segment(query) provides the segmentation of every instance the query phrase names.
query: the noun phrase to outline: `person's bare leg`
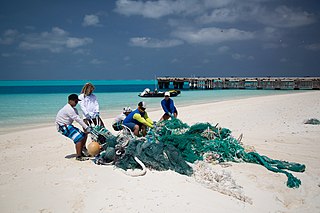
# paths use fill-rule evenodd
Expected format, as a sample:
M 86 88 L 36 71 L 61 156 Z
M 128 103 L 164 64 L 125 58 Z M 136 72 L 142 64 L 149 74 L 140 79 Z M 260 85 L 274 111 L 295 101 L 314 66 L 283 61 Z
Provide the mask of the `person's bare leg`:
M 139 136 L 139 126 L 137 125 L 135 125 L 134 130 L 134 135 Z
M 145 136 L 146 134 L 146 127 L 147 126 L 143 125 L 141 127 L 142 136 Z
M 77 157 L 82 156 L 82 152 L 83 146 L 84 148 L 86 143 L 87 137 L 87 133 L 82 140 L 75 144 L 76 153 Z
M 159 121 L 160 122 L 164 120 L 168 120 L 169 119 L 169 115 L 165 114 L 164 114 Z
M 82 155 L 81 156 L 82 151 L 82 147 L 83 147 L 82 141 L 79 141 L 79 142 L 75 144 L 76 153 L 77 157 L 81 157 Z

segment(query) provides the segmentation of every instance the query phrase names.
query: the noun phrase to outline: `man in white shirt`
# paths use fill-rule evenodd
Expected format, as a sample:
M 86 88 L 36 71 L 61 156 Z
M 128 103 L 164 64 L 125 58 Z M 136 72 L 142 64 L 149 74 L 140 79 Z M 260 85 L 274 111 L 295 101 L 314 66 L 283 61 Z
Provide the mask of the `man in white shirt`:
M 76 108 L 75 108 L 79 100 L 78 95 L 74 94 L 72 94 L 68 96 L 68 102 L 63 108 L 58 111 L 56 118 L 56 125 L 58 132 L 59 132 L 63 135 L 73 140 L 75 144 L 76 153 L 77 155 L 76 160 L 82 161 L 90 159 L 83 156 L 82 155 L 82 150 L 85 146 L 87 138 L 87 133 L 91 132 L 91 128 L 86 124 L 84 122 L 80 117 Z M 75 121 L 79 123 L 85 130 L 85 132 L 83 132 L 76 127 L 75 128 L 72 124 L 74 120 Z
M 115 131 L 119 131 L 122 130 L 123 127 L 122 126 L 123 121 L 127 116 L 128 115 L 132 112 L 132 109 L 128 106 L 123 108 L 123 112 L 114 119 L 112 126 Z

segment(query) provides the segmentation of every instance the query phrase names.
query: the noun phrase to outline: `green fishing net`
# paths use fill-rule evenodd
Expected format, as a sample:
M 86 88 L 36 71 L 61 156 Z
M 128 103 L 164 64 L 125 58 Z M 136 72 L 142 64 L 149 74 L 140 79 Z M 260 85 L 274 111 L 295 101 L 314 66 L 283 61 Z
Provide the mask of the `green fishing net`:
M 315 118 L 312 118 L 307 120 L 303 123 L 305 124 L 320 125 L 320 120 L 319 120 Z
M 103 150 L 104 150 L 108 147 L 116 147 L 114 146 L 118 143 L 117 141 L 117 137 L 115 136 L 108 130 L 104 127 L 99 125 L 97 125 L 93 127 L 91 131 L 91 136 L 92 140 L 98 142 L 103 145 Z
M 214 126 L 209 123 L 198 123 L 190 126 L 177 119 L 173 119 L 157 123 L 156 127 L 150 130 L 145 137 L 127 139 L 127 146 L 123 147 L 115 145 L 117 155 L 115 159 L 115 165 L 125 170 L 140 168 L 140 166 L 133 158 L 137 157 L 148 167 L 160 171 L 170 169 L 185 175 L 192 175 L 192 168 L 185 162 L 193 163 L 198 160 L 203 160 L 208 158 L 212 161 L 217 163 L 228 162 L 242 162 L 253 163 L 261 165 L 273 172 L 282 173 L 288 177 L 287 186 L 291 188 L 299 187 L 301 181 L 286 170 L 297 172 L 303 172 L 305 169 L 305 165 L 297 163 L 271 159 L 256 152 L 252 152 L 246 151 L 242 144 L 232 136 L 230 130 L 226 128 L 222 128 Z M 119 136 L 114 138 L 109 136 L 111 142 L 119 140 Z

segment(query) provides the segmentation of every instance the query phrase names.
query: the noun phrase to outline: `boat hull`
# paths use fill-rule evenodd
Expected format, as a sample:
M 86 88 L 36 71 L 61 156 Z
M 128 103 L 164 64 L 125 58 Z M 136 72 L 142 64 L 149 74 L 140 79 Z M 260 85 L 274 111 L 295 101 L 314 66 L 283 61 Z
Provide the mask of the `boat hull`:
M 151 93 L 146 93 L 142 95 L 140 94 L 137 96 L 146 98 L 159 97 L 164 97 L 165 92 L 149 92 Z M 174 91 L 169 91 L 170 93 L 170 97 L 174 97 L 178 96 L 181 92 L 178 90 L 172 90 Z

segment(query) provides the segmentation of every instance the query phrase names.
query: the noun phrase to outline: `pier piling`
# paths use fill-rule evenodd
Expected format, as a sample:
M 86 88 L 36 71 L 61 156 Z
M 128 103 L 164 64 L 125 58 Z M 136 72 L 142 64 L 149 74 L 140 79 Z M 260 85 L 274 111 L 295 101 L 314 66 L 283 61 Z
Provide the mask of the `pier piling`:
M 309 89 L 320 90 L 320 77 L 263 77 L 247 78 L 235 77 L 225 78 L 219 77 L 215 78 L 207 77 L 192 77 L 188 78 L 178 77 L 158 77 L 157 80 L 159 89 L 169 89 L 172 84 L 174 89 L 276 89 L 274 90 L 291 89 L 297 90 L 302 89 Z

